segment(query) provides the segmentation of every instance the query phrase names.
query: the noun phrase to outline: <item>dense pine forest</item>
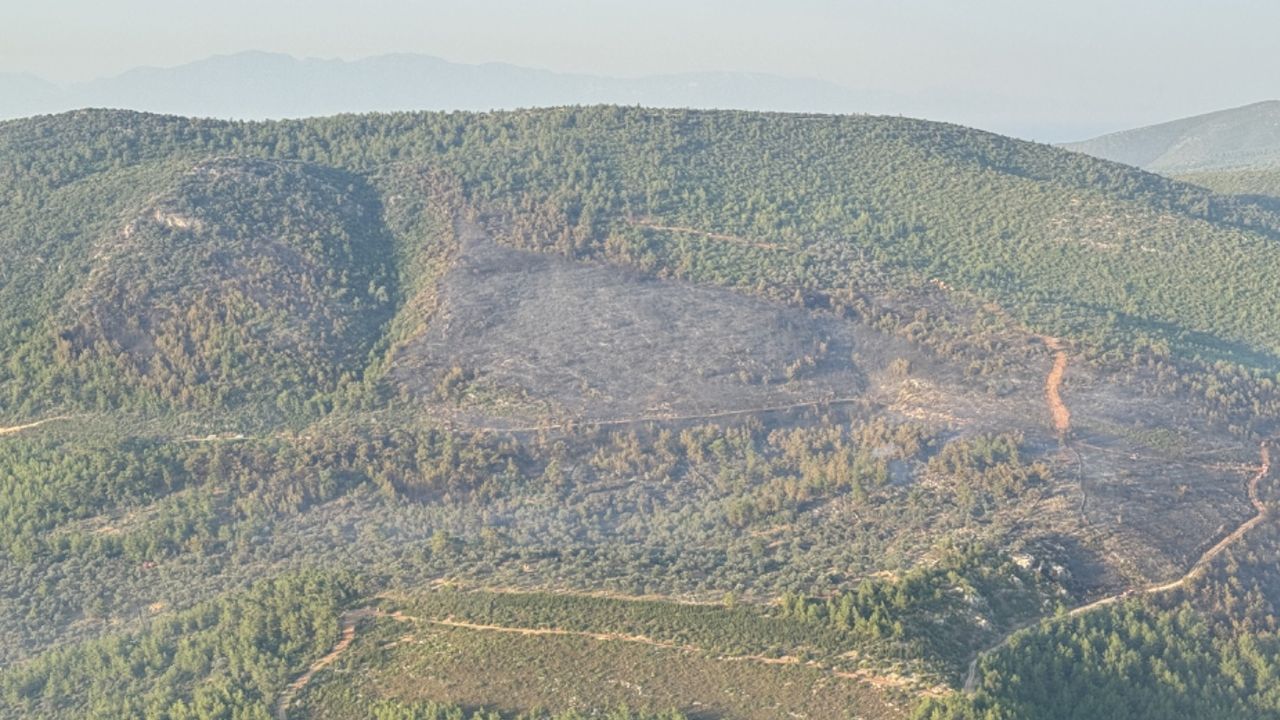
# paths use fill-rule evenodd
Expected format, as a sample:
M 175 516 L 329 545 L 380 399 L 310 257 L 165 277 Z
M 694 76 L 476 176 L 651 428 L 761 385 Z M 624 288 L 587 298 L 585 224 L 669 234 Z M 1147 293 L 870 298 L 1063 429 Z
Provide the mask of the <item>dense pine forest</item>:
M 1229 170 L 1209 171 L 1182 174 L 1177 177 L 1185 181 L 1212 189 L 1217 192 L 1234 195 L 1253 196 L 1254 200 L 1270 201 L 1274 202 L 1276 198 L 1280 198 L 1280 170 L 1256 168 L 1242 168 Z
M 1272 474 L 1268 457 L 1280 414 L 1280 206 L 1250 179 L 1196 177 L 1185 183 L 1069 152 L 950 125 L 901 118 L 577 107 L 494 113 L 369 114 L 279 122 L 224 122 L 93 109 L 0 124 L 0 717 L 610 719 L 818 717 L 925 718 L 1264 718 L 1279 712 Z

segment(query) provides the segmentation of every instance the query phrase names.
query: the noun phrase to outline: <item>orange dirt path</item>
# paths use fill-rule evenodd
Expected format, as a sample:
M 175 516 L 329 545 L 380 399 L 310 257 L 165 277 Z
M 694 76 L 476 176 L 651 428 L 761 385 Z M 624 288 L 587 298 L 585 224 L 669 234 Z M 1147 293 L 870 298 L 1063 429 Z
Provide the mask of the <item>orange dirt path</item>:
M 1061 437 L 1065 437 L 1070 429 L 1071 417 L 1070 412 L 1063 400 L 1060 393 L 1068 364 L 1068 355 L 1060 340 L 1052 337 L 1043 337 L 1045 344 L 1054 353 L 1054 362 L 1045 382 L 1045 397 L 1051 414 L 1053 427 Z

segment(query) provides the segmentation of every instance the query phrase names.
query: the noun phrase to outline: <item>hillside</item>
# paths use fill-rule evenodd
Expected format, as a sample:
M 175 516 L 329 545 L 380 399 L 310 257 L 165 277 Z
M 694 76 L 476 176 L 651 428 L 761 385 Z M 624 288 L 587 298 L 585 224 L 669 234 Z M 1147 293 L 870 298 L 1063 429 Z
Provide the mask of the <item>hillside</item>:
M 1243 168 L 1263 169 L 1280 165 L 1280 101 L 1269 101 L 1111 134 L 1080 142 L 1064 144 L 1067 149 L 1169 175 Z
M 0 612 L 0 717 L 353 717 L 375 706 L 379 717 L 661 717 L 910 717 L 1064 717 L 1049 679 L 1054 657 L 1100 642 L 1147 650 L 1152 634 L 1195 628 L 1166 674 L 1194 690 L 1195 707 L 1266 716 L 1273 698 L 1231 678 L 1225 659 L 1274 639 L 1255 619 L 1280 598 L 1280 583 L 1256 560 L 1272 552 L 1270 446 L 1279 412 L 1280 214 L 1269 203 L 1226 195 L 1078 154 L 945 124 L 898 118 L 600 107 L 485 113 L 369 114 L 282 122 L 230 122 L 96 110 L 0 123 L 0 263 Z M 1168 697 L 1114 689 L 1090 708 L 1165 707 Z M 1064 691 L 1082 693 L 1125 655 L 1111 653 Z
M 196 164 L 178 180 L 174 189 L 153 198 L 114 235 L 95 240 L 83 284 L 65 298 L 55 351 L 62 364 L 92 375 L 103 371 L 163 398 L 186 403 L 234 407 L 252 399 L 283 403 L 279 395 L 300 387 L 312 392 L 332 389 L 343 372 L 359 372 L 389 310 L 389 288 L 393 290 L 390 234 L 378 224 L 377 200 L 358 177 L 300 164 L 257 160 L 215 159 Z M 197 400 L 192 393 L 214 392 Z M 308 399 L 300 393 L 291 403 Z
M 1202 186 L 1223 194 L 1254 196 L 1266 202 L 1270 199 L 1280 198 L 1280 169 L 1263 170 L 1251 169 L 1237 169 L 1189 173 L 1177 176 L 1179 180 Z

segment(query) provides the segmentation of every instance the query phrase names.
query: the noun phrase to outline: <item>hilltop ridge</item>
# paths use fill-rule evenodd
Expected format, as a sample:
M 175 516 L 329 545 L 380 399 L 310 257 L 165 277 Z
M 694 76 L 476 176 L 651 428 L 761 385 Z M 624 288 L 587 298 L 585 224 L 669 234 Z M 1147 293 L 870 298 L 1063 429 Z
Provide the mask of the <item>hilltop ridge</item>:
M 1234 169 L 1259 169 L 1280 167 L 1280 101 L 1272 100 L 1114 133 L 1083 141 L 1063 144 L 1064 148 L 1166 174 L 1177 174 Z

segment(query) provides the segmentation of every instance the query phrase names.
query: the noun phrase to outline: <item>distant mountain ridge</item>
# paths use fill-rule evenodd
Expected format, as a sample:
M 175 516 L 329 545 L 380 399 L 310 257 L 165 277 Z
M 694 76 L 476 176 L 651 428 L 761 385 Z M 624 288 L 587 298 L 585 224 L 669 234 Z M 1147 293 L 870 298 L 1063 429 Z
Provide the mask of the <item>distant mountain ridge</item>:
M 49 112 L 60 105 L 62 90 L 57 86 L 30 74 L 0 73 L 0 118 L 13 118 Z
M 1249 105 L 1106 135 L 1089 140 L 1062 145 L 1068 149 L 1166 174 L 1247 168 L 1254 169 L 1280 167 L 1280 101 L 1266 101 Z
M 319 116 L 353 112 L 423 110 L 486 110 L 541 106 L 604 104 L 839 113 L 865 112 L 886 107 L 892 100 L 886 93 L 856 91 L 822 80 L 740 72 L 706 72 L 624 78 L 564 73 L 500 63 L 464 64 L 419 54 L 391 54 L 355 60 L 299 58 L 284 54 L 253 51 L 219 56 L 168 68 L 138 68 L 113 77 L 61 87 L 30 75 L 0 74 L 0 120 L 88 107 L 110 107 L 189 116 L 247 119 L 275 119 Z

